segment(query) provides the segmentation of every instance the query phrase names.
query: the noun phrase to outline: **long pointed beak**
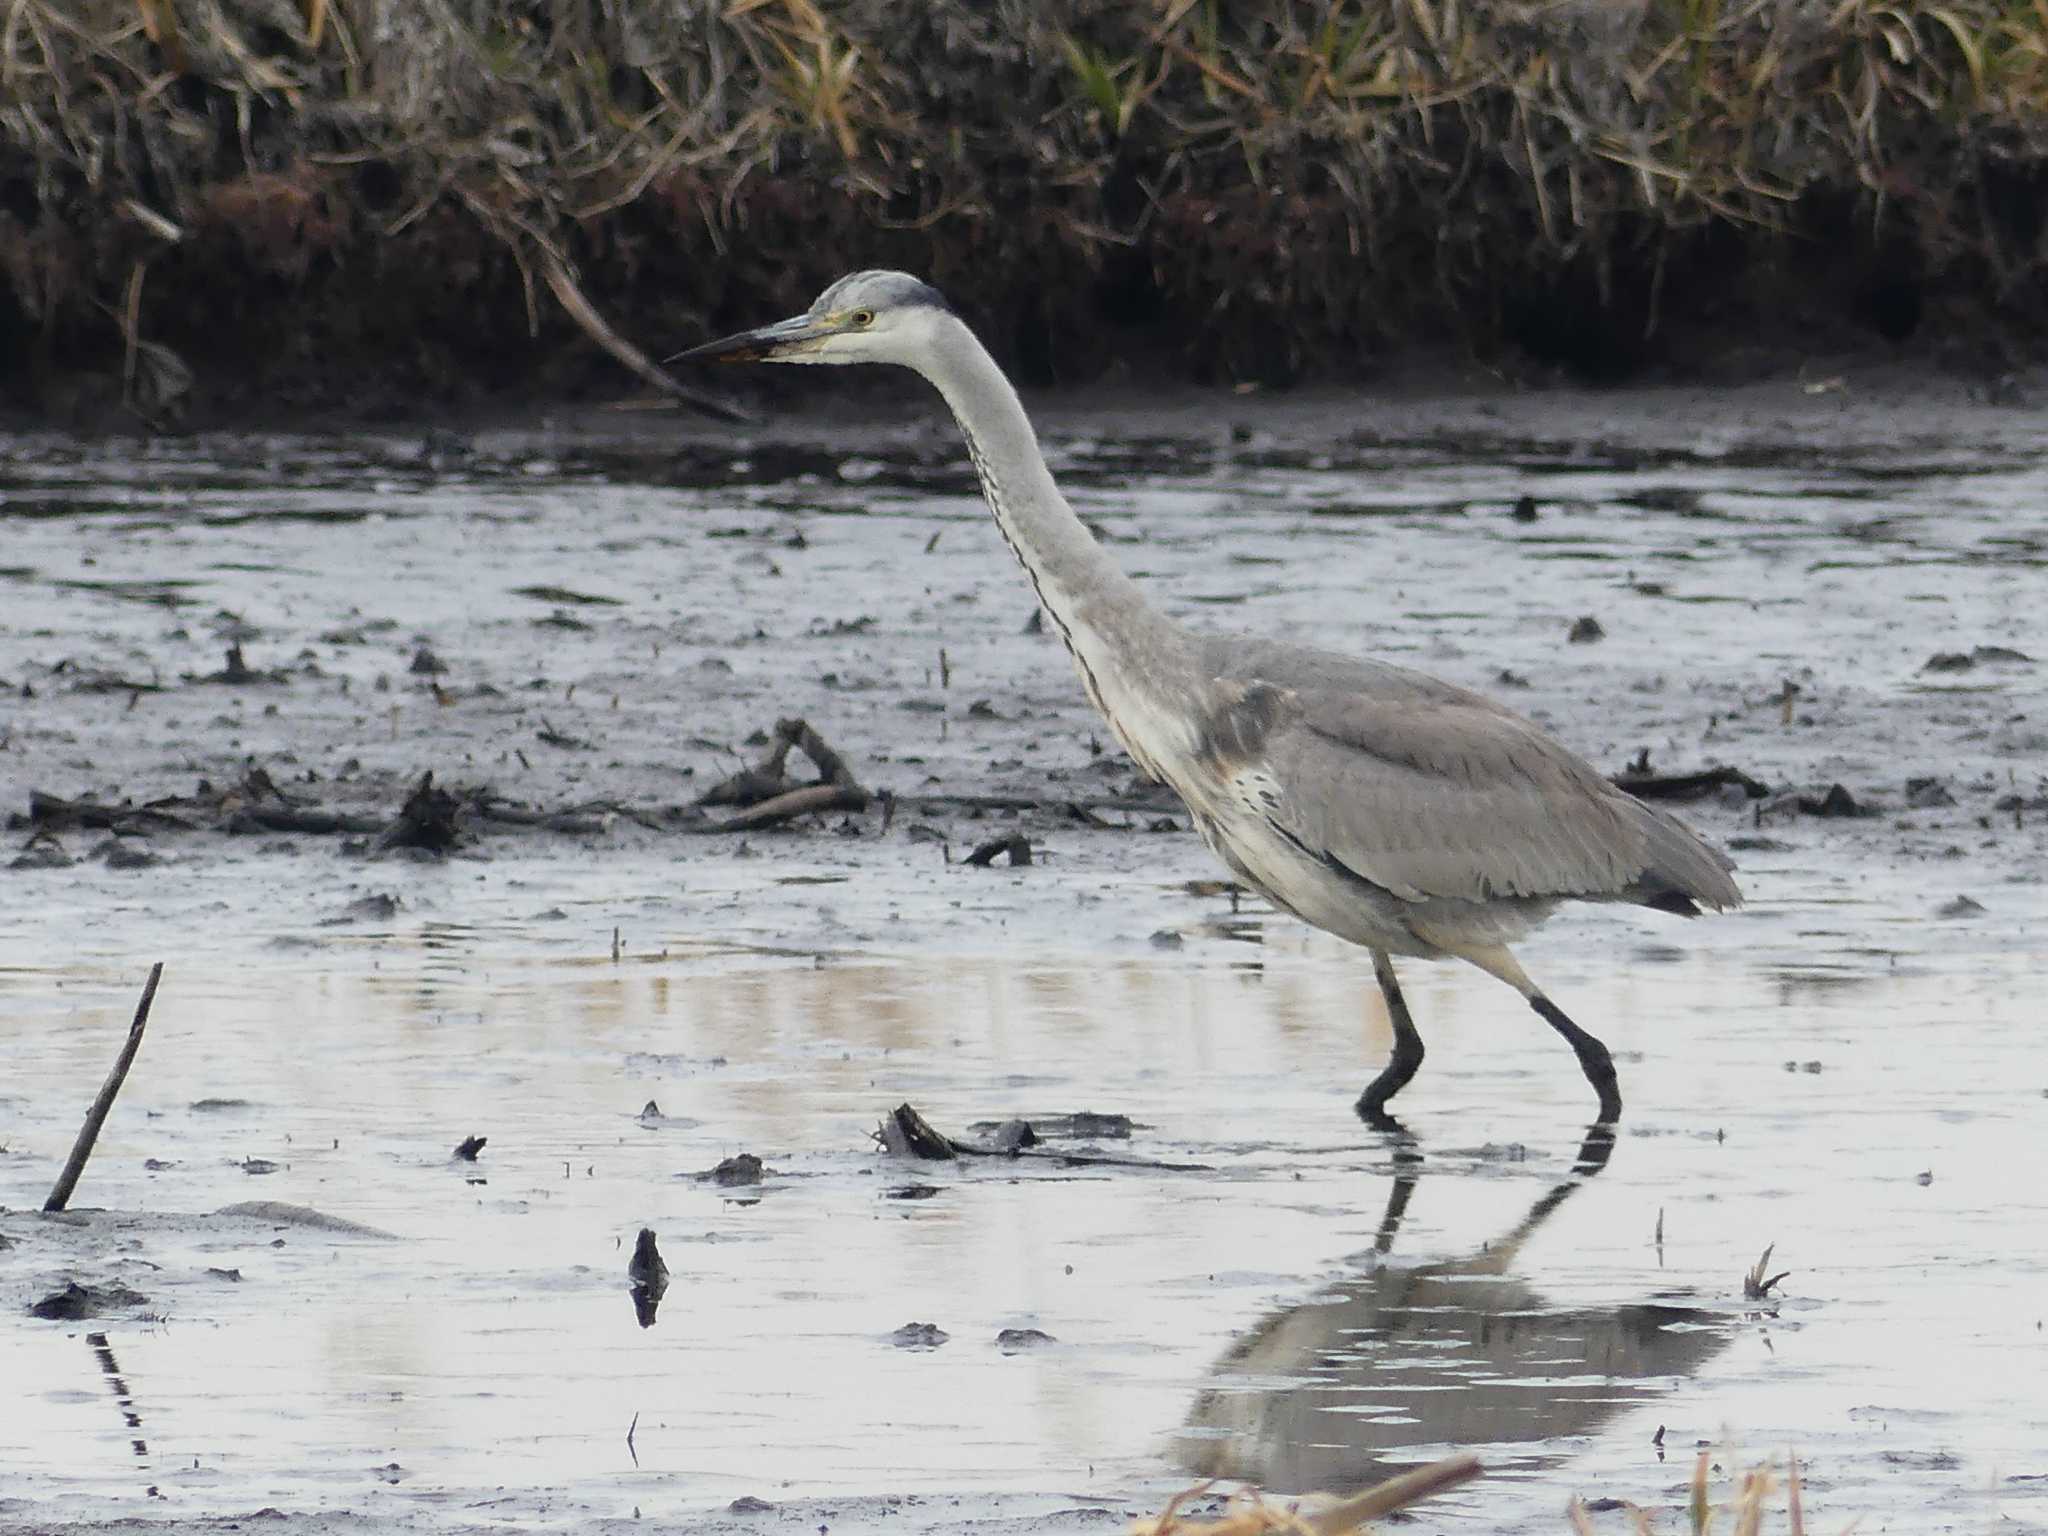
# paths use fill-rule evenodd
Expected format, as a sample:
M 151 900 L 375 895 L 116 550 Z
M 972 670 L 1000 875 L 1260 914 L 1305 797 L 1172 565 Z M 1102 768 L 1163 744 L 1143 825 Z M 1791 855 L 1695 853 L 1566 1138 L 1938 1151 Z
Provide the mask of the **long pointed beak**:
M 664 360 L 669 364 L 681 362 L 754 362 L 775 361 L 823 340 L 831 332 L 804 314 L 771 325 L 740 333 L 688 349 Z

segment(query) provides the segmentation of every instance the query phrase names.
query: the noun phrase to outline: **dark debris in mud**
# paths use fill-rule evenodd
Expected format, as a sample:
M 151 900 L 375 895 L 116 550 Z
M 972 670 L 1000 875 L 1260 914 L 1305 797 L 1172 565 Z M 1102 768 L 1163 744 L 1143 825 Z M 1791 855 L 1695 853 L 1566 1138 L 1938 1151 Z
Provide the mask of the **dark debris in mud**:
M 670 1272 L 659 1252 L 655 1231 L 644 1227 L 638 1232 L 632 1257 L 628 1266 L 628 1281 L 637 1323 L 643 1329 L 653 1326 L 670 1281 Z
M 378 836 L 378 849 L 414 849 L 436 854 L 445 854 L 458 846 L 463 838 L 467 807 L 461 796 L 435 786 L 430 770 L 424 773 L 402 807 L 396 820 Z
M 903 794 L 863 787 L 842 758 L 803 720 L 778 721 L 761 761 L 738 769 L 688 804 L 635 804 L 606 796 L 549 805 L 514 799 L 487 783 L 444 783 L 431 768 L 414 780 L 394 814 L 362 809 L 359 795 L 340 805 L 321 804 L 317 775 L 306 774 L 286 790 L 261 763 L 246 761 L 232 783 L 200 777 L 191 792 L 150 798 L 70 796 L 32 788 L 26 810 L 8 814 L 6 829 L 31 834 L 8 863 L 15 870 L 67 868 L 78 860 L 62 839 L 70 832 L 111 833 L 85 853 L 115 869 L 142 869 L 160 861 L 162 837 L 206 833 L 344 838 L 360 853 L 441 857 L 476 846 L 485 832 L 544 832 L 579 838 L 602 837 L 621 821 L 655 833 L 698 835 L 753 832 L 803 822 L 847 834 L 861 828 L 859 822 L 826 823 L 825 814 L 881 808 L 881 819 L 866 826 L 887 834 L 900 810 L 968 818 L 1029 816 L 1099 832 L 1186 832 L 1172 791 L 1135 779 L 1125 788 L 1077 797 L 1065 784 L 1048 782 L 1041 793 L 956 793 L 927 785 Z M 1769 815 L 1789 810 L 1824 817 L 1877 814 L 1843 786 L 1775 790 L 1739 767 L 1723 764 L 1677 773 L 1654 773 L 1643 751 L 1612 782 L 1641 798 L 1689 800 L 1737 790 Z M 956 861 L 968 867 L 1032 866 L 1039 854 L 1028 832 L 1011 827 L 977 842 Z M 328 921 L 387 920 L 396 914 L 395 898 L 372 896 L 350 905 Z M 1906 787 L 1909 806 L 1954 804 L 1939 781 L 1914 779 Z M 593 743 L 543 724 L 538 738 L 560 748 L 587 750 Z M 784 764 L 793 749 L 811 759 L 820 777 L 806 781 L 788 776 Z M 905 829 L 910 840 L 949 843 L 946 834 L 920 821 Z M 1998 801 L 2001 811 L 2047 805 L 2021 796 Z
M 1979 645 L 1967 652 L 1945 652 L 1933 654 L 1921 669 L 1928 672 L 1947 673 L 1967 672 L 1983 665 L 2026 664 L 2034 660 L 2031 656 L 2014 648 L 1998 645 Z
M 62 1288 L 30 1304 L 27 1310 L 32 1316 L 46 1320 L 75 1321 L 112 1314 L 127 1313 L 147 1304 L 149 1298 L 116 1282 L 93 1286 L 72 1280 Z
M 1867 800 L 1860 800 L 1841 783 L 1832 783 L 1824 791 L 1796 793 L 1783 799 L 1789 800 L 1789 807 L 1807 815 L 1822 818 L 1870 817 L 1880 814 L 1880 807 Z M 1771 809 L 1782 808 L 1776 804 Z
M 1028 837 L 1019 831 L 988 839 L 975 846 L 965 857 L 962 862 L 971 867 L 990 867 L 998 856 L 1005 857 L 1011 867 L 1030 866 L 1033 862 L 1033 851 Z
M 939 1132 L 910 1104 L 904 1102 L 886 1115 L 875 1133 L 877 1144 L 890 1154 L 935 1161 L 953 1160 L 960 1155 L 960 1149 L 951 1139 Z
M 781 824 L 803 816 L 865 810 L 872 796 L 856 779 L 843 758 L 803 719 L 778 719 L 768 742 L 768 751 L 758 764 L 740 770 L 699 796 L 696 807 L 731 806 L 741 809 L 716 825 L 719 830 L 752 830 Z M 798 751 L 816 768 L 817 780 L 808 784 L 790 780 L 785 770 L 790 751 Z
M 928 1322 L 909 1322 L 896 1329 L 890 1336 L 890 1340 L 897 1348 L 912 1349 L 935 1349 L 948 1342 L 950 1335 L 935 1324 Z
M 1661 774 L 1651 771 L 1649 750 L 1645 747 L 1620 774 L 1612 775 L 1611 783 L 1641 799 L 1696 799 L 1711 795 L 1725 786 L 1734 785 L 1749 799 L 1762 799 L 1770 794 L 1769 786 L 1740 769 L 1727 765 L 1715 765 L 1702 770 L 1672 774 Z
M 1036 1328 L 1009 1327 L 1000 1330 L 996 1337 L 995 1343 L 1006 1354 L 1019 1353 L 1055 1344 L 1057 1340 L 1053 1335 Z
M 366 895 L 348 903 L 338 914 L 323 921 L 323 926 L 340 926 L 360 921 L 383 922 L 395 918 L 404 906 L 402 899 L 394 894 L 386 892 L 377 892 Z
M 937 1130 L 914 1106 L 904 1102 L 886 1115 L 872 1137 L 885 1153 L 930 1161 L 949 1161 L 967 1158 L 1043 1159 L 1068 1167 L 1118 1167 L 1156 1171 L 1213 1172 L 1209 1165 L 1172 1162 L 1129 1155 L 1114 1155 L 1048 1144 L 1059 1139 L 1094 1141 L 1131 1138 L 1134 1123 L 1124 1116 L 1087 1113 L 1046 1117 L 1033 1123 L 1020 1119 L 979 1123 L 971 1129 L 983 1134 L 973 1139 L 950 1136 Z
M 187 682 L 238 687 L 287 684 L 291 675 L 280 669 L 259 669 L 248 666 L 240 640 L 228 646 L 222 668 L 217 671 L 194 677 L 187 676 Z
M 766 1177 L 774 1175 L 775 1170 L 768 1168 L 760 1157 L 751 1153 L 742 1152 L 723 1159 L 715 1166 L 696 1175 L 698 1179 L 723 1187 L 746 1187 L 760 1184 Z

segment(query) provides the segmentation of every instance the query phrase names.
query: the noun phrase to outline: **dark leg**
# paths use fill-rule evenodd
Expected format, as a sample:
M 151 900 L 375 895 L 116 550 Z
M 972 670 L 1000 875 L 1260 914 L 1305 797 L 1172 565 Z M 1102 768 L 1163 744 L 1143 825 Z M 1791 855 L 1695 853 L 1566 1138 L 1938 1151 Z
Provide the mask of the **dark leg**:
M 1399 1123 L 1385 1111 L 1386 1102 L 1412 1079 L 1424 1060 L 1424 1046 L 1410 1015 L 1388 955 L 1382 951 L 1373 950 L 1374 971 L 1385 1000 L 1394 1033 L 1394 1044 L 1388 1065 L 1366 1089 L 1355 1107 L 1360 1118 L 1375 1129 L 1399 1131 Z
M 1529 998 L 1533 1009 L 1572 1045 L 1584 1074 L 1599 1096 L 1599 1123 L 1610 1126 L 1620 1118 L 1621 1103 L 1616 1072 L 1609 1052 L 1602 1042 L 1576 1025 L 1562 1010 L 1539 992 Z

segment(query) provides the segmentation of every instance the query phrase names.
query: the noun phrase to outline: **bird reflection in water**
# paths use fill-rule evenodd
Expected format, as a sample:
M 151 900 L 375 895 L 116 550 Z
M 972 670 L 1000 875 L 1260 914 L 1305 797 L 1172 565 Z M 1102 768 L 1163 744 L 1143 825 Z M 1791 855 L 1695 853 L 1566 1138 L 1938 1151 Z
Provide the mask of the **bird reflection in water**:
M 1191 1412 L 1179 1457 L 1196 1476 L 1250 1481 L 1272 1491 L 1350 1493 L 1375 1483 L 1415 1458 L 1401 1452 L 1423 1445 L 1465 1448 L 1584 1435 L 1645 1398 L 1643 1383 L 1692 1374 L 1728 1342 L 1723 1318 L 1711 1312 L 1653 1302 L 1602 1309 L 1558 1308 L 1512 1272 L 1522 1247 L 1576 1190 L 1605 1166 L 1614 1144 L 1611 1129 L 1597 1125 L 1582 1146 L 1574 1173 L 1540 1197 L 1517 1226 L 1470 1257 L 1407 1268 L 1384 1262 L 1421 1177 L 1420 1154 L 1404 1150 L 1374 1247 L 1344 1276 L 1306 1301 L 1270 1315 L 1223 1357 Z

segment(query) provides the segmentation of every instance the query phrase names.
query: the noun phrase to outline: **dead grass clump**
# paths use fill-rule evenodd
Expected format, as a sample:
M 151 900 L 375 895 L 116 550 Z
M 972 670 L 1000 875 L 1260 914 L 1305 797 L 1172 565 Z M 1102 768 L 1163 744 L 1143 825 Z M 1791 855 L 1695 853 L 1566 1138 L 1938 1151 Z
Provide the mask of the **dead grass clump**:
M 1731 1536 L 1760 1536 L 1767 1513 L 1767 1503 L 1780 1487 L 1776 1471 L 1769 1463 L 1758 1464 L 1736 1479 L 1730 1497 L 1717 1504 L 1712 1497 L 1709 1482 L 1711 1454 L 1703 1448 L 1697 1458 L 1689 1489 L 1686 1516 L 1690 1536 L 1713 1536 L 1724 1511 L 1730 1518 Z M 1796 1457 L 1787 1457 L 1785 1481 L 1788 1536 L 1805 1536 L 1803 1499 Z M 1593 1536 L 1594 1524 L 1585 1503 L 1574 1497 L 1566 1513 L 1576 1536 Z M 1637 1536 L 1653 1536 L 1654 1526 L 1649 1512 L 1636 1504 L 1623 1504 Z

